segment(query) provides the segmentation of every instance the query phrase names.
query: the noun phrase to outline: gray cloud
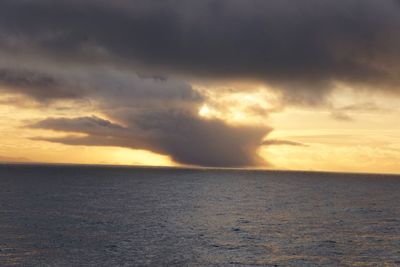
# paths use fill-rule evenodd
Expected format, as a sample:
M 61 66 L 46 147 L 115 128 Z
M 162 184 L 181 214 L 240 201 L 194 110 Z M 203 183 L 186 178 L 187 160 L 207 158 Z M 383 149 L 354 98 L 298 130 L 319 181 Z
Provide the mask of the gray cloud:
M 220 167 L 234 167 L 255 166 L 266 163 L 256 153 L 261 141 L 270 130 L 263 127 L 237 127 L 231 126 L 219 120 L 205 120 L 179 110 L 167 110 L 163 111 L 147 112 L 135 117 L 135 118 L 127 128 L 96 117 L 46 119 L 35 124 L 30 127 L 66 132 L 87 134 L 84 136 L 68 136 L 60 138 L 34 138 L 38 140 L 56 142 L 71 145 L 107 146 L 118 146 L 149 150 L 158 153 L 169 155 L 177 162 L 192 165 Z
M 341 111 L 332 111 L 330 114 L 331 118 L 332 118 L 339 121 L 350 122 L 354 120 L 350 115 L 345 112 Z
M 109 105 L 128 106 L 135 104 L 138 106 L 142 103 L 146 105 L 158 103 L 162 105 L 166 101 L 179 105 L 187 103 L 198 103 L 202 101 L 202 96 L 191 88 L 193 87 L 184 82 L 173 79 L 154 77 L 143 77 L 135 73 L 118 70 L 108 67 L 79 67 L 71 68 L 54 65 L 42 66 L 34 66 L 34 63 L 28 62 L 23 67 L 13 64 L 0 64 L 0 90 L 23 94 L 32 97 L 38 101 L 68 99 L 98 99 L 102 100 Z M 145 104 L 142 100 L 146 100 Z
M 366 102 L 362 103 L 355 104 L 349 105 L 347 105 L 339 107 L 333 107 L 332 106 L 331 117 L 336 120 L 349 122 L 354 121 L 354 119 L 352 115 L 355 113 L 371 113 L 386 112 L 390 112 L 391 110 L 387 108 L 383 108 L 379 106 L 372 102 Z
M 107 120 L 94 116 L 90 117 L 81 117 L 73 119 L 63 118 L 49 118 L 38 122 L 31 126 L 33 128 L 41 128 L 46 129 L 46 128 L 58 131 L 84 133 L 95 135 L 101 135 L 106 136 L 112 134 L 116 131 L 123 131 L 125 127 L 113 123 Z
M 288 140 L 287 140 L 269 139 L 268 140 L 264 140 L 262 143 L 262 145 L 270 146 L 275 145 L 280 145 L 297 146 L 301 146 L 306 147 L 307 145 L 302 143 Z
M 338 108 L 336 108 L 336 110 L 345 111 L 353 111 L 372 112 L 383 111 L 387 110 L 387 109 L 377 106 L 375 103 L 371 102 L 363 102 L 365 103 L 361 103 L 343 106 Z
M 38 137 L 33 140 L 49 141 L 72 145 L 103 146 L 118 146 L 139 149 L 144 149 L 158 153 L 170 155 L 176 162 L 193 165 L 208 166 L 253 166 L 266 163 L 258 157 L 256 152 L 262 139 L 271 129 L 264 127 L 231 126 L 220 120 L 205 120 L 196 113 L 203 102 L 203 97 L 189 85 L 179 80 L 160 77 L 147 77 L 108 67 L 97 67 L 73 69 L 69 68 L 45 67 L 34 68 L 28 64 L 23 69 L 7 68 L 7 74 L 15 79 L 2 79 L 15 92 L 29 95 L 38 101 L 70 98 L 87 99 L 104 114 L 117 123 L 96 117 L 60 118 L 48 118 L 29 126 L 33 128 L 47 129 L 61 132 L 85 134 L 81 136 L 72 135 L 62 138 L 48 138 Z M 52 87 L 40 86 L 41 79 L 24 79 L 23 73 L 28 73 L 34 77 L 45 77 L 52 82 Z M 52 98 L 41 96 L 48 90 L 52 91 Z M 71 92 L 70 96 L 63 94 L 64 90 Z
M 57 98 L 73 98 L 78 96 L 73 91 L 65 90 L 61 88 L 57 81 L 51 76 L 33 71 L 17 69 L 0 68 L 0 85 L 4 88 L 0 88 L 0 90 L 11 90 L 14 92 L 22 93 L 36 98 L 42 100 Z
M 102 62 L 152 73 L 156 72 L 171 75 L 183 75 L 207 78 L 252 78 L 262 80 L 282 90 L 289 102 L 319 103 L 333 88 L 333 82 L 340 81 L 357 86 L 397 92 L 400 84 L 398 48 L 400 44 L 400 4 L 394 0 L 336 0 L 267 1 L 249 0 L 194 0 L 182 1 L 170 0 L 153 2 L 145 0 L 127 1 L 79 1 L 75 0 L 54 2 L 46 0 L 28 1 L 3 0 L 1 4 L 0 15 L 0 44 L 2 50 L 17 56 L 38 55 L 47 60 L 58 62 L 62 60 L 64 64 L 92 64 Z
M 400 30 L 400 3 L 394 0 L 297 0 L 262 1 L 256 0 L 169 0 L 159 1 L 137 0 L 128 1 L 122 0 L 107 1 L 103 0 L 43 0 L 27 1 L 3 0 L 0 4 L 0 90 L 30 97 L 39 103 L 63 100 L 86 100 L 97 108 L 109 121 L 95 117 L 61 118 L 48 118 L 32 126 L 70 133 L 82 133 L 86 136 L 70 136 L 55 139 L 43 138 L 38 139 L 74 145 L 107 145 L 146 149 L 171 156 L 176 161 L 187 164 L 210 166 L 249 166 L 261 163 L 255 153 L 270 130 L 266 127 L 231 126 L 220 120 L 207 120 L 198 116 L 197 111 L 205 98 L 190 86 L 191 81 L 253 79 L 266 83 L 282 93 L 285 102 L 312 105 L 323 103 L 338 81 L 362 90 L 399 93 L 400 83 Z M 263 145 L 296 145 L 293 141 L 269 140 Z M 265 115 L 270 111 L 256 106 L 248 110 L 256 114 Z M 342 117 L 353 109 L 339 110 Z

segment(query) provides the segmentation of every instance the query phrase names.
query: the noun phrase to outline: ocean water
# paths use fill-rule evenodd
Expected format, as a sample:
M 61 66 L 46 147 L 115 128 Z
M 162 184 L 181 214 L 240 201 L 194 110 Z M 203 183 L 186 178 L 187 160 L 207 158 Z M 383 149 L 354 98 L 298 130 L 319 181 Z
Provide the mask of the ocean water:
M 400 266 L 400 176 L 390 176 L 293 172 L 143 168 L 1 165 L 0 170 L 0 266 L 347 266 Z

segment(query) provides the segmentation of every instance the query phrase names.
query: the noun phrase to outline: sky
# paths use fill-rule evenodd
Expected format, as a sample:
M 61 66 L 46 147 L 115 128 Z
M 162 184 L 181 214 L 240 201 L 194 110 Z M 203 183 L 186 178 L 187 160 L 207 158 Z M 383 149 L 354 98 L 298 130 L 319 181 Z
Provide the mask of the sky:
M 27 162 L 245 168 L 357 172 L 400 173 L 400 0 L 271 0 L 169 0 L 159 1 L 137 0 L 85 0 L 1 0 L 0 5 L 0 162 Z

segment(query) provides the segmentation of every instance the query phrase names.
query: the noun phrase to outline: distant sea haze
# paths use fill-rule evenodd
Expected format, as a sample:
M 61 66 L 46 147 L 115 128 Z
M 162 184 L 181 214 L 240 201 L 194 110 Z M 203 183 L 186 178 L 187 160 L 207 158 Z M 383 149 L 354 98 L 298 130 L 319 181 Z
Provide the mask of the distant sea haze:
M 355 265 L 392 266 L 400 265 L 400 176 L 297 172 L 201 169 L 105 167 L 98 166 L 17 165 L 0 165 L 0 266 L 351 266 Z

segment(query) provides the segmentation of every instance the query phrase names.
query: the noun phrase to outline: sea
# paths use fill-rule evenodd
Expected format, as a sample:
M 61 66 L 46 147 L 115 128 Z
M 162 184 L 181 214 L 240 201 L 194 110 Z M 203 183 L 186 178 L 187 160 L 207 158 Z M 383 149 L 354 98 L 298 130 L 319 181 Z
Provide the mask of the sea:
M 98 166 L 22 165 L 2 164 L 0 168 L 0 266 L 400 266 L 400 176 L 388 175 L 219 169 L 195 169 Z

